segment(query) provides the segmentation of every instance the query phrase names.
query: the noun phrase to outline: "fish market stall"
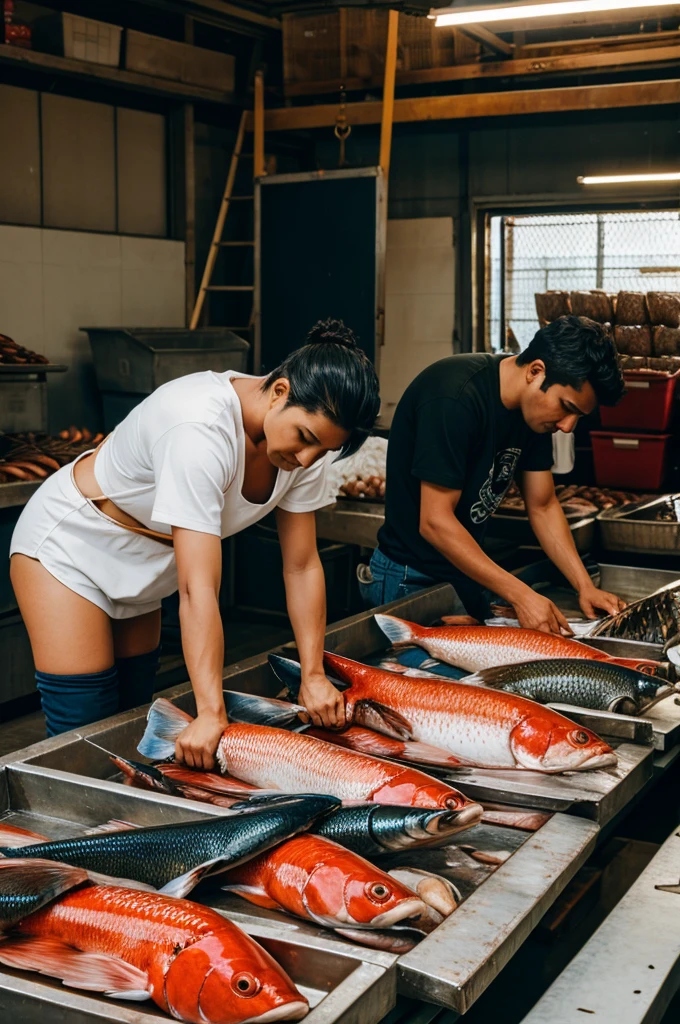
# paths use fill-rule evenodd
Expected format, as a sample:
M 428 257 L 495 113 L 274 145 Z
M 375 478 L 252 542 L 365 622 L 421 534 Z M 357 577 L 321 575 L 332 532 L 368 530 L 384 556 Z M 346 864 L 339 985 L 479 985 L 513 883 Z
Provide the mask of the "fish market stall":
M 628 506 L 604 511 L 598 516 L 602 544 L 605 549 L 622 552 L 632 552 L 650 555 L 676 555 L 680 553 L 680 496 L 676 494 L 668 494 Z

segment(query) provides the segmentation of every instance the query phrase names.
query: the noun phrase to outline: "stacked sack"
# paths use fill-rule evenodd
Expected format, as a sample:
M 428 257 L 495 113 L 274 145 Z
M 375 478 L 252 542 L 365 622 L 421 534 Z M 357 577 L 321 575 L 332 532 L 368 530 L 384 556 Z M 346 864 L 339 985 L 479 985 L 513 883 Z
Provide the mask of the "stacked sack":
M 561 316 L 571 314 L 587 317 L 598 322 L 612 324 L 614 336 L 623 370 L 651 370 L 674 373 L 680 370 L 680 293 L 620 291 L 616 296 L 599 289 L 586 291 L 550 291 L 534 295 L 540 325 L 544 326 Z

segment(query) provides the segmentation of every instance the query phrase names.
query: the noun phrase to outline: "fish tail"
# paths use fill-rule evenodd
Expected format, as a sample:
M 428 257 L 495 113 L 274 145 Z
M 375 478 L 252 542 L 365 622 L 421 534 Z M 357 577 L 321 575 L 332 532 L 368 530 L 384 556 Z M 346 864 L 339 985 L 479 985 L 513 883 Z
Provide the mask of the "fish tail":
M 375 614 L 374 619 L 393 647 L 398 647 L 407 646 L 417 642 L 417 638 L 421 632 L 421 628 L 415 624 L 395 617 L 390 615 L 380 614 Z
M 0 847 L 6 850 L 14 849 L 18 849 L 50 841 L 47 836 L 8 824 L 7 822 L 0 822 Z
M 144 756 L 153 761 L 158 761 L 174 756 L 176 740 L 181 733 L 193 719 L 175 705 L 165 698 L 158 698 L 151 706 L 148 713 L 146 729 L 137 749 Z
M 301 725 L 299 717 L 300 712 L 305 713 L 305 709 L 299 705 L 275 699 L 265 698 L 260 696 L 232 691 L 224 691 L 225 705 L 230 722 L 272 726 L 293 731 Z

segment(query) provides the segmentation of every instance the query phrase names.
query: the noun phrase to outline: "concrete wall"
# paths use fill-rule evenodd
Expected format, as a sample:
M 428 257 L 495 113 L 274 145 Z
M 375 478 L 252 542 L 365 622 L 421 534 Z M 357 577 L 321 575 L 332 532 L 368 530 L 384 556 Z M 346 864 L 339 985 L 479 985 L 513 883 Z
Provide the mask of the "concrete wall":
M 453 221 L 451 217 L 389 220 L 387 227 L 385 327 L 385 343 L 380 355 L 381 420 L 390 422 L 397 403 L 407 385 L 422 369 L 439 359 L 452 354 L 454 318 L 454 256 Z
M 53 433 L 71 424 L 100 427 L 101 417 L 88 336 L 78 329 L 82 326 L 184 326 L 184 242 L 168 240 L 0 225 L 0 332 L 49 357 L 51 362 L 68 364 L 68 373 L 50 375 L 48 386 L 50 429 Z

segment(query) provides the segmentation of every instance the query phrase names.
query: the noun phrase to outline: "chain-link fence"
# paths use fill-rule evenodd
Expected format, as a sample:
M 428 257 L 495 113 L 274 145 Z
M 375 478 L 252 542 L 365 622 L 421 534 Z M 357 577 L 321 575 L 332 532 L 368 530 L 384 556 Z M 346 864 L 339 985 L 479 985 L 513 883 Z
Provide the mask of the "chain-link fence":
M 525 348 L 538 328 L 534 293 L 556 289 L 569 291 L 599 288 L 616 295 L 620 290 L 680 292 L 680 214 L 676 211 L 641 212 L 495 217 L 491 219 L 489 280 L 489 305 L 488 340 L 495 351 L 502 347 L 506 329 L 511 328 L 521 347 Z

